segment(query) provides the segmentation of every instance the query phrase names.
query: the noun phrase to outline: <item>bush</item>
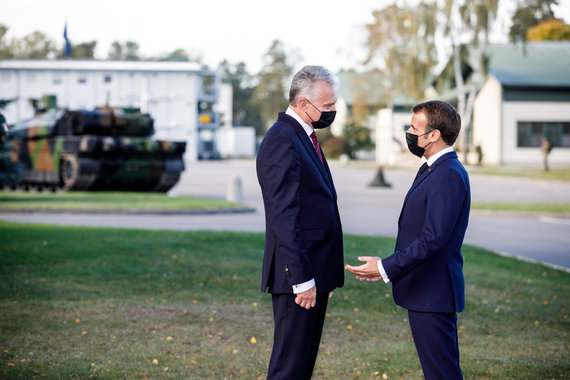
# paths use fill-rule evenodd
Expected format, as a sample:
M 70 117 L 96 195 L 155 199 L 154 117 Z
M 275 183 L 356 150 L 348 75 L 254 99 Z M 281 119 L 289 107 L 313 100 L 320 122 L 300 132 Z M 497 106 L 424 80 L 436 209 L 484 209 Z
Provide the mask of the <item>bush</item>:
M 328 139 L 322 142 L 321 146 L 327 158 L 338 158 L 342 154 L 348 154 L 349 149 L 347 139 L 344 137 L 333 136 Z

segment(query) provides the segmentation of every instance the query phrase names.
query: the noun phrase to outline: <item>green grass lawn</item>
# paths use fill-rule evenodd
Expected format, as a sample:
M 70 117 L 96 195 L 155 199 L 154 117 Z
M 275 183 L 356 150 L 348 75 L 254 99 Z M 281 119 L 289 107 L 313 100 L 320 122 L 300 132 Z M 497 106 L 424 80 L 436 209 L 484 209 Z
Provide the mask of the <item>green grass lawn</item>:
M 535 179 L 563 181 L 570 181 L 570 168 L 551 168 L 548 172 L 539 167 L 523 167 L 513 166 L 491 167 L 485 167 L 469 166 L 469 175 L 476 174 L 491 175 L 506 176 L 523 177 Z
M 261 261 L 264 238 L 262 234 L 211 232 L 181 232 L 45 226 L 0 222 L 0 379 L 24 378 L 189 379 L 251 379 L 264 378 L 272 344 L 272 316 L 269 296 L 259 291 Z M 570 274 L 540 265 L 502 257 L 481 249 L 464 247 L 467 307 L 458 320 L 462 367 L 466 379 L 570 379 L 569 340 Z M 404 311 L 393 304 L 389 285 L 381 283 L 361 283 L 347 275 L 345 287 L 337 290 L 330 303 L 319 356 L 314 375 L 314 379 L 421 379 L 422 375 Z M 357 255 L 385 255 L 392 251 L 394 239 L 345 236 L 345 254 L 347 263 L 355 264 Z
M 570 213 L 570 204 L 566 203 L 473 203 L 471 206 L 472 209 L 477 209 L 495 211 L 505 211 L 526 212 L 541 213 L 564 214 Z
M 131 211 L 135 210 L 146 211 L 174 211 L 245 208 L 247 206 L 222 200 L 187 197 L 176 197 L 161 193 L 113 192 L 60 192 L 56 193 L 36 192 L 11 192 L 1 191 L 0 196 L 0 210 L 88 210 L 111 211 Z

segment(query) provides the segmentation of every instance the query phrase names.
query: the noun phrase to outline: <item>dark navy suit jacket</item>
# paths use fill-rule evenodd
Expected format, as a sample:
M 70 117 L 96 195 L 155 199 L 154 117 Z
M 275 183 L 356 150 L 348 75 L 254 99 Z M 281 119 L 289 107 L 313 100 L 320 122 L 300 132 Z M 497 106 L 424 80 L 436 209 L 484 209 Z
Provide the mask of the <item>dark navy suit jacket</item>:
M 398 224 L 398 232 L 395 251 L 392 255 L 382 260 L 382 264 L 393 286 L 393 294 L 396 304 L 410 310 L 424 312 L 461 312 L 464 308 L 464 279 L 462 270 L 463 264 L 461 249 L 468 222 L 470 207 L 470 186 L 467 172 L 459 161 L 455 152 L 449 152 L 440 157 L 433 165 L 415 180 L 405 198 Z
M 336 193 L 328 165 L 323 155 L 324 165 L 320 160 L 311 140 L 301 125 L 292 117 L 284 113 L 280 113 L 277 121 L 267 132 L 258 151 L 256 167 L 264 201 L 266 224 L 266 237 L 263 264 L 261 290 L 275 294 L 284 293 L 293 293 L 292 285 L 301 284 L 314 278 L 318 292 L 328 292 L 342 286 L 344 282 L 342 229 L 338 210 Z

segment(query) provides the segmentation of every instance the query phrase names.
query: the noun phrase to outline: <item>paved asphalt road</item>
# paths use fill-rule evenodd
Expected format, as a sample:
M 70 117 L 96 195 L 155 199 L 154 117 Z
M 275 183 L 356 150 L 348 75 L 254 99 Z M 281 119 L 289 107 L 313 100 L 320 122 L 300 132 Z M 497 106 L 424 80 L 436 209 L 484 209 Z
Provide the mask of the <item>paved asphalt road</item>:
M 263 206 L 255 172 L 255 162 L 251 160 L 233 160 L 229 161 L 201 161 L 188 164 L 187 169 L 178 185 L 170 191 L 172 195 L 189 195 L 208 198 L 225 198 L 232 178 L 239 176 L 242 182 L 243 202 L 254 208 L 255 212 L 234 214 L 192 215 L 59 214 L 41 213 L 34 214 L 0 213 L 0 220 L 76 225 L 183 230 L 213 230 L 264 231 Z M 508 254 L 523 257 L 570 269 L 570 220 L 569 216 L 533 215 L 506 213 L 494 213 L 472 210 L 466 236 L 465 243 Z M 365 235 L 395 237 L 397 230 L 396 225 L 403 199 L 414 177 L 416 169 L 386 170 L 385 175 L 392 188 L 371 188 L 367 186 L 375 174 L 374 167 L 364 164 L 360 167 L 344 166 L 332 163 L 332 171 L 339 199 L 339 207 L 345 233 Z M 570 203 L 570 183 L 532 180 L 521 178 L 511 178 L 470 174 L 473 203 L 494 202 L 535 202 Z

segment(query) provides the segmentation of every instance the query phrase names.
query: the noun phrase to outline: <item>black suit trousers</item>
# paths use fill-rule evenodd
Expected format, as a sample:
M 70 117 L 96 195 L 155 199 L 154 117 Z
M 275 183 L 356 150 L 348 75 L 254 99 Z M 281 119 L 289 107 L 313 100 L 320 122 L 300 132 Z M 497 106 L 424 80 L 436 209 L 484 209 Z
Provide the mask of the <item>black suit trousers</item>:
M 272 297 L 275 327 L 274 334 L 274 343 L 269 366 L 267 378 L 273 380 L 310 379 L 315 365 L 326 313 L 328 301 L 328 292 L 318 292 L 316 306 L 308 310 L 301 307 L 295 303 L 295 294 L 273 294 Z
M 455 312 L 447 313 L 415 312 L 417 311 L 408 310 L 409 321 L 414 341 L 423 371 L 426 380 L 459 380 L 463 379 L 462 372 L 460 368 L 457 329 L 457 315 Z

